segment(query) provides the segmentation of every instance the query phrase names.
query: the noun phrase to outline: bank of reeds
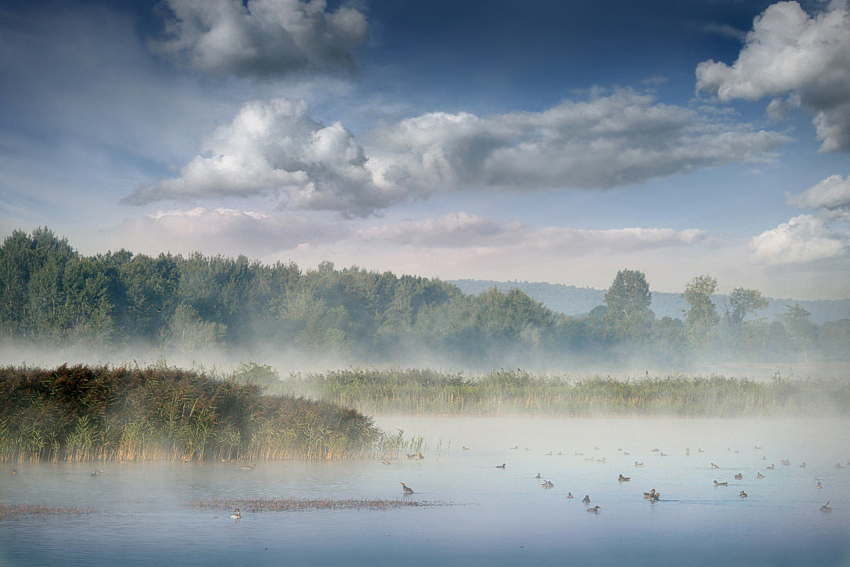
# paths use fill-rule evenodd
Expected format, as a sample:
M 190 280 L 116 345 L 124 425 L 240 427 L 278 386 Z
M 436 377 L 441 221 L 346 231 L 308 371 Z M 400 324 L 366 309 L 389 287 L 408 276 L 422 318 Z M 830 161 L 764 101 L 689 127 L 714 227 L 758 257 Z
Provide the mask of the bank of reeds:
M 760 380 L 713 375 L 708 377 L 677 375 L 617 379 L 605 376 L 595 376 L 578 379 L 563 376 L 535 375 L 519 370 L 496 370 L 480 377 L 418 369 L 351 369 L 317 374 L 295 375 L 281 381 L 279 388 L 285 391 L 297 391 L 370 414 L 401 414 L 471 416 L 526 415 L 563 416 L 632 416 L 729 417 L 807 415 L 850 415 L 850 379 L 792 379 L 777 377 L 767 380 Z
M 0 367 L 0 460 L 7 462 L 36 461 L 139 460 L 193 460 L 332 459 L 372 455 L 382 436 L 370 419 L 358 412 L 331 403 L 284 395 L 264 395 L 259 386 L 212 379 L 195 372 L 169 368 L 139 369 L 64 365 L 56 369 Z

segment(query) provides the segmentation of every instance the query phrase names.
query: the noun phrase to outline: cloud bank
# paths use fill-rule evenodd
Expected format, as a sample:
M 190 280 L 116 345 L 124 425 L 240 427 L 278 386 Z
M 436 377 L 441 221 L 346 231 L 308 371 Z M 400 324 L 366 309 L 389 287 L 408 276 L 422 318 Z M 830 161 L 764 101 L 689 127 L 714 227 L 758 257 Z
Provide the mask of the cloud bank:
M 351 216 L 363 216 L 403 202 L 427 198 L 435 194 L 465 190 L 530 191 L 553 188 L 602 189 L 637 184 L 656 178 L 734 163 L 756 163 L 772 159 L 771 151 L 788 140 L 782 133 L 754 129 L 749 125 L 718 122 L 691 109 L 658 103 L 652 96 L 623 89 L 608 93 L 596 92 L 587 100 L 567 101 L 541 112 L 518 112 L 482 117 L 469 113 L 428 113 L 380 127 L 369 136 L 372 145 L 365 149 L 340 122 L 327 126 L 313 119 L 306 104 L 281 98 L 245 103 L 231 124 L 221 128 L 202 152 L 181 169 L 179 176 L 139 188 L 124 201 L 140 205 L 166 199 L 194 199 L 274 193 L 282 196 L 281 206 L 294 209 L 330 210 Z
M 165 38 L 150 40 L 150 49 L 176 62 L 213 76 L 235 76 L 267 78 L 304 70 L 324 71 L 353 66 L 357 49 L 363 45 L 367 37 L 368 25 L 365 15 L 357 10 L 344 6 L 329 12 L 325 0 L 300 1 L 296 0 L 165 0 L 170 13 L 165 22 Z
M 751 240 L 752 254 L 750 258 L 755 264 L 774 265 L 799 264 L 845 256 L 850 246 L 847 236 L 829 229 L 824 220 L 814 216 L 803 214 L 795 217 L 773 229 L 763 232 Z
M 850 175 L 844 179 L 837 175 L 832 175 L 799 195 L 788 200 L 789 204 L 802 208 L 820 209 L 822 213 L 828 217 L 841 220 L 850 221 Z
M 822 140 L 821 151 L 850 151 L 850 17 L 847 1 L 833 1 L 826 12 L 810 17 L 797 2 L 781 2 L 770 6 L 755 20 L 737 60 L 731 65 L 711 60 L 700 63 L 696 68 L 697 90 L 717 95 L 723 101 L 738 99 L 756 100 L 764 97 L 774 97 L 768 112 L 774 116 L 780 107 L 798 103 L 813 114 L 818 139 Z

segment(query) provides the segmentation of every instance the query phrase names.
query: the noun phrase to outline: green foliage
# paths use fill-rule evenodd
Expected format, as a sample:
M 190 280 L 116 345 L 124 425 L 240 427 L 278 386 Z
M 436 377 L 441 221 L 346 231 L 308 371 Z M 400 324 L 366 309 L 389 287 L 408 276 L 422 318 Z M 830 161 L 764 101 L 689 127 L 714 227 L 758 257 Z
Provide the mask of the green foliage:
M 716 305 L 712 302 L 711 297 L 717 286 L 717 280 L 707 275 L 696 276 L 687 286 L 682 296 L 691 307 L 685 314 L 685 319 L 688 326 L 690 339 L 695 344 L 706 344 L 713 334 L 718 320 Z
M 174 460 L 233 459 L 246 460 L 292 458 L 315 459 L 345 458 L 370 455 L 382 436 L 370 419 L 355 411 L 329 403 L 281 395 L 262 396 L 258 385 L 216 380 L 191 372 L 165 368 L 131 369 L 64 365 L 54 370 L 8 367 L 0 368 L 0 399 L 5 400 L 0 409 L 0 461 L 44 461 L 111 459 L 116 460 Z M 245 378 L 266 375 L 267 367 L 247 365 L 237 375 Z
M 457 287 L 436 279 L 372 272 L 355 266 L 338 270 L 329 261 L 303 273 L 295 263 L 265 265 L 248 259 L 201 255 L 152 257 L 123 250 L 85 258 L 45 227 L 28 234 L 15 230 L 0 246 L 0 339 L 63 347 L 79 343 L 104 353 L 144 341 L 159 354 L 178 352 L 196 357 L 211 350 L 253 354 L 267 348 L 313 357 L 331 356 L 357 364 L 398 364 L 432 355 L 449 364 L 464 364 L 474 368 L 523 365 L 542 360 L 619 363 L 638 353 L 643 359 L 669 367 L 695 356 L 709 357 L 719 353 L 729 359 L 790 361 L 824 356 L 848 358 L 850 339 L 833 324 L 825 334 L 793 308 L 779 323 L 767 325 L 749 316 L 764 308 L 766 301 L 757 290 L 737 289 L 730 295 L 730 309 L 720 326 L 712 296 L 718 281 L 706 275 L 691 280 L 682 296 L 691 306 L 683 318 L 656 318 L 650 307 L 652 296 L 644 274 L 636 270 L 619 270 L 601 305 L 578 317 L 558 315 L 514 286 L 507 291 L 492 288 L 476 296 L 462 294 Z
M 741 288 L 737 288 L 732 291 L 729 298 L 731 309 L 729 316 L 733 325 L 741 325 L 746 315 L 758 311 L 767 307 L 768 302 L 759 291 Z
M 713 376 L 708 377 L 675 375 L 618 380 L 610 377 L 596 376 L 576 380 L 561 376 L 536 375 L 520 370 L 495 370 L 483 375 L 473 376 L 419 369 L 400 370 L 352 369 L 341 371 L 290 377 L 278 386 L 283 389 L 295 387 L 313 391 L 322 399 L 370 413 L 400 413 L 422 415 L 488 416 L 509 415 L 588 416 L 740 416 L 849 414 L 850 410 L 850 385 L 847 381 L 822 379 L 794 381 L 777 377 L 768 381 L 761 381 Z

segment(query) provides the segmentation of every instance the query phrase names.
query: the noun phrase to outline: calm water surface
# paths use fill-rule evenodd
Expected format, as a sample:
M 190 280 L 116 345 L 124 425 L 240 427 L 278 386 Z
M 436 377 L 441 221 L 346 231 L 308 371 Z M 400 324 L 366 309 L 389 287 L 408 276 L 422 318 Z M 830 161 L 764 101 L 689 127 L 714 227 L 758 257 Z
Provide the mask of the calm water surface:
M 92 508 L 91 514 L 17 518 L 0 522 L 0 567 L 28 565 L 239 565 L 748 565 L 850 565 L 850 466 L 834 467 L 850 460 L 850 420 L 665 420 L 608 419 L 418 418 L 391 416 L 375 418 L 380 427 L 426 438 L 425 460 L 394 460 L 387 466 L 374 461 L 320 463 L 260 462 L 254 470 L 243 470 L 240 463 L 169 464 L 67 464 L 13 465 L 0 467 L 0 500 L 13 504 Z M 232 509 L 195 507 L 190 503 L 225 498 L 402 499 L 400 481 L 417 491 L 407 498 L 443 505 L 417 508 L 244 513 L 240 521 L 228 519 Z M 642 495 L 654 487 L 663 497 L 652 504 Z M 92 468 L 104 468 L 105 474 L 91 478 Z M 818 511 L 829 499 L 832 513 Z M 597 515 L 585 511 L 596 504 L 602 508 Z M 631 482 L 617 482 L 619 473 L 631 477 Z M 543 480 L 552 480 L 554 488 L 541 488 Z M 728 482 L 726 487 L 715 487 L 713 481 Z

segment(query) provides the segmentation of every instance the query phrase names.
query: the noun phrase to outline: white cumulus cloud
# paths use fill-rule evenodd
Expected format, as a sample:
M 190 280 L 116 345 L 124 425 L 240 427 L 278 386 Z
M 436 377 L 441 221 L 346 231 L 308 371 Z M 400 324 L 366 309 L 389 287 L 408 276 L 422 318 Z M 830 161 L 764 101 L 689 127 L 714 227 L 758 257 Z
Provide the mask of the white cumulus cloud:
M 763 232 L 751 240 L 752 253 L 750 260 L 756 264 L 779 265 L 803 263 L 844 256 L 847 252 L 850 241 L 846 236 L 829 229 L 823 219 L 806 214 L 795 217 L 773 229 Z
M 789 204 L 804 208 L 820 209 L 829 217 L 850 220 L 850 175 L 845 179 L 838 175 L 833 175 L 828 177 L 799 195 L 789 199 Z
M 744 99 L 755 100 L 765 97 L 781 97 L 790 93 L 790 101 L 797 101 L 813 113 L 822 151 L 850 150 L 850 16 L 846 2 L 834 1 L 825 12 L 812 16 L 806 13 L 797 2 L 780 2 L 770 6 L 755 20 L 737 60 L 731 65 L 711 60 L 700 63 L 696 68 L 697 90 L 716 94 L 721 100 Z M 771 114 L 787 103 L 774 102 L 770 108 Z
M 753 163 L 769 159 L 769 153 L 787 140 L 779 133 L 752 129 L 746 125 L 735 125 L 713 121 L 695 111 L 677 106 L 658 103 L 653 96 L 621 88 L 613 93 L 596 92 L 587 100 L 563 102 L 542 112 L 516 112 L 486 117 L 465 113 L 454 114 L 435 112 L 403 120 L 378 132 L 372 167 L 385 182 L 410 188 L 419 196 L 462 188 L 493 188 L 525 191 L 556 187 L 599 189 L 640 183 L 652 179 L 732 163 Z
M 652 96 L 620 89 L 610 94 L 597 93 L 588 100 L 564 102 L 543 112 L 518 112 L 482 117 L 469 113 L 428 113 L 382 127 L 370 136 L 371 145 L 365 149 L 340 122 L 327 126 L 311 118 L 307 104 L 279 98 L 268 101 L 253 101 L 244 105 L 231 124 L 221 127 L 213 138 L 175 177 L 141 187 L 124 200 L 128 204 L 143 204 L 165 199 L 189 199 L 280 193 L 286 208 L 336 211 L 349 216 L 364 216 L 400 203 L 441 193 L 471 190 L 532 191 L 551 188 L 601 189 L 640 183 L 650 179 L 735 163 L 755 163 L 772 159 L 770 151 L 786 141 L 785 135 L 711 119 L 691 109 L 657 103 Z
M 326 126 L 311 118 L 307 104 L 279 98 L 268 101 L 251 101 L 242 106 L 231 124 L 221 127 L 204 149 L 203 155 L 198 155 L 182 168 L 179 176 L 141 187 L 124 200 L 130 204 L 143 204 L 166 199 L 183 199 L 254 195 L 268 193 L 284 193 L 293 208 L 336 210 L 354 215 L 388 206 L 397 198 L 391 193 L 382 192 L 373 183 L 363 150 L 351 133 L 338 123 Z
M 178 62 L 214 76 L 250 76 L 263 77 L 278 76 L 305 69 L 320 70 L 352 67 L 357 50 L 367 39 L 368 24 L 364 13 L 344 5 L 329 12 L 325 0 L 247 0 L 165 0 L 170 13 L 165 23 L 165 38 L 149 42 L 153 50 Z

